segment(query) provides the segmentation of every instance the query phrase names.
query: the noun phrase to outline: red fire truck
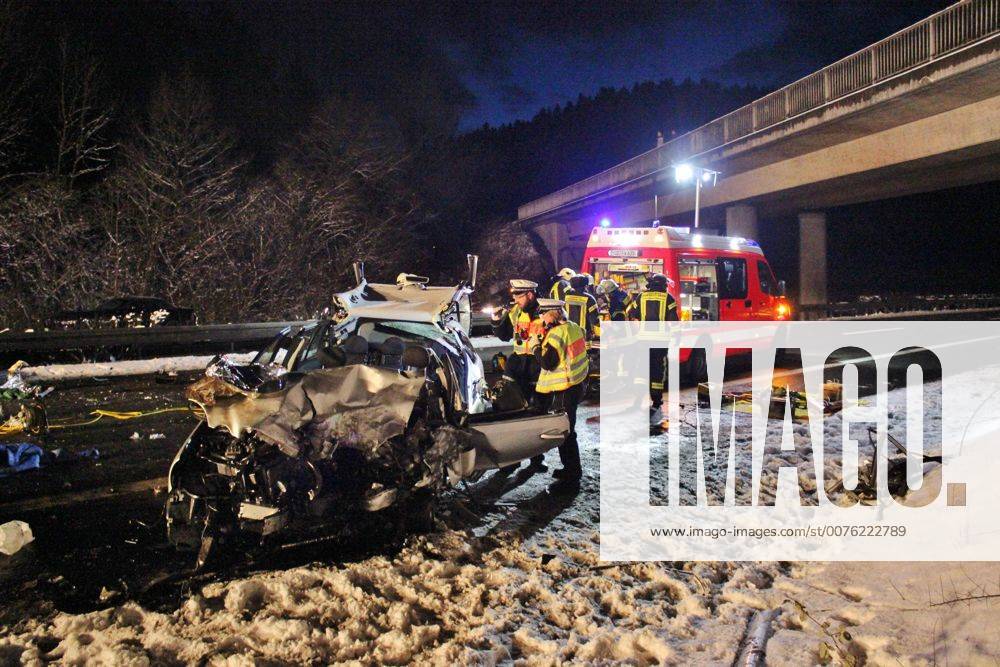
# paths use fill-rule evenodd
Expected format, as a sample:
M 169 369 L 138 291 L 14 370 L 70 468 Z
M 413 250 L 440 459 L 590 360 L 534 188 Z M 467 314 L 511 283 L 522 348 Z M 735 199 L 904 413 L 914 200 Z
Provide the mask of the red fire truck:
M 590 236 L 580 270 L 592 274 L 596 283 L 611 277 L 630 293 L 637 294 L 642 291 L 649 274 L 662 273 L 674 281 L 670 291 L 678 303 L 681 320 L 785 320 L 790 318 L 791 310 L 782 281 L 777 281 L 759 245 L 751 239 L 710 235 L 686 228 L 660 226 L 631 228 L 595 227 Z M 691 350 L 681 350 L 680 361 L 686 366 Z
M 661 272 L 673 281 L 672 293 L 680 308 L 682 319 L 705 320 L 784 320 L 790 317 L 790 306 L 784 295 L 784 283 L 776 281 L 759 245 L 750 239 L 702 234 L 682 228 L 660 226 L 636 228 L 593 228 L 580 270 L 592 274 L 596 283 L 605 278 L 613 278 L 626 290 L 635 294 L 643 290 L 647 275 Z

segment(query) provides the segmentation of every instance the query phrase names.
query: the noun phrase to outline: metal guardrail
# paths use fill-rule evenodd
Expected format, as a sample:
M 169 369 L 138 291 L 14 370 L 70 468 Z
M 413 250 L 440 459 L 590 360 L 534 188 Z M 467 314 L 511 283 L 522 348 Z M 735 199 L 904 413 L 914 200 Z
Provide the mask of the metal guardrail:
M 909 318 L 916 314 L 923 318 L 936 319 L 976 319 L 970 316 L 992 311 L 1000 312 L 1000 295 L 943 295 L 937 296 L 879 297 L 856 301 L 801 305 L 795 309 L 801 320 L 818 320 L 834 318 L 892 317 Z
M 277 322 L 188 326 L 165 326 L 145 328 L 119 328 L 80 330 L 23 332 L 8 332 L 0 335 L 0 353 L 11 353 L 24 351 L 37 352 L 54 352 L 70 350 L 88 350 L 126 346 L 146 349 L 166 347 L 175 348 L 199 348 L 219 346 L 245 349 L 254 345 L 268 342 L 280 331 L 287 326 L 302 325 L 304 321 Z
M 740 139 L 825 105 L 950 54 L 957 50 L 991 38 L 1000 33 L 1000 0 L 962 0 L 954 5 L 801 79 L 636 157 L 523 206 L 524 213 L 518 215 L 522 219 L 537 216 L 562 204 L 542 208 L 544 201 L 573 201 L 572 192 L 600 192 L 668 167 L 675 162 Z
M 166 326 L 143 328 L 121 328 L 0 333 L 0 356 L 74 351 L 87 352 L 127 348 L 133 358 L 136 354 L 157 353 L 165 350 L 189 352 L 249 351 L 263 347 L 286 326 L 301 326 L 310 320 L 190 326 Z M 473 335 L 486 332 L 489 326 L 489 317 L 476 312 L 472 319 Z

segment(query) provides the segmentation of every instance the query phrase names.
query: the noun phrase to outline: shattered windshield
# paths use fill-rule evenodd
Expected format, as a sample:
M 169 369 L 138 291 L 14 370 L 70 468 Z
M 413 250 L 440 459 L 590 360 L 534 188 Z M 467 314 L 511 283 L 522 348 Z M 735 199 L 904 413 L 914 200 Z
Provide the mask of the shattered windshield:
M 289 360 L 296 361 L 306 344 L 313 336 L 316 331 L 317 325 L 313 324 L 289 331 L 278 336 L 268 347 L 263 350 L 254 358 L 253 363 L 264 365 L 278 364 L 289 368 Z
M 419 343 L 439 340 L 444 333 L 441 329 L 434 325 L 426 323 L 402 321 L 362 321 L 355 332 L 366 339 L 371 344 L 380 344 L 390 337 L 395 337 Z

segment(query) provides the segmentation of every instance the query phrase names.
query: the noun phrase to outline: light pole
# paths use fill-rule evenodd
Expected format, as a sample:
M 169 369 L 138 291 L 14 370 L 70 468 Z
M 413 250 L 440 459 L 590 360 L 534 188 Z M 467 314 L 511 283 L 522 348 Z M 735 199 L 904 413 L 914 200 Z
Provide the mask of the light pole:
M 693 166 L 689 164 L 683 163 L 674 166 L 675 176 L 676 183 L 686 183 L 694 178 L 696 190 L 694 214 L 694 228 L 699 228 L 700 204 L 700 194 L 703 184 L 711 183 L 714 187 L 720 172 L 702 167 Z

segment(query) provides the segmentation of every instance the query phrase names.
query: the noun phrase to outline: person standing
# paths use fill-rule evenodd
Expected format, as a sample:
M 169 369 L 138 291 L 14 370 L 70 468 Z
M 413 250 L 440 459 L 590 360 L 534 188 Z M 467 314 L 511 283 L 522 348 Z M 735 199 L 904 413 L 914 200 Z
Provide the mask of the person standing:
M 565 300 L 565 295 L 570 286 L 570 281 L 576 274 L 574 270 L 568 267 L 565 267 L 558 272 L 556 280 L 550 290 L 549 295 L 550 299 Z
M 576 481 L 580 479 L 582 472 L 575 426 L 578 406 L 585 394 L 585 384 L 589 370 L 585 332 L 581 327 L 567 320 L 563 308 L 554 308 L 543 313 L 542 320 L 546 333 L 542 341 L 534 345 L 533 352 L 541 368 L 537 384 L 537 393 L 549 396 L 549 411 L 566 411 L 569 422 L 569 432 L 559 450 L 560 459 L 563 467 L 553 472 L 553 477 L 567 481 Z
M 629 301 L 629 295 L 613 278 L 606 278 L 601 281 L 598 286 L 598 294 L 603 297 L 607 304 L 608 319 L 612 321 L 624 321 L 626 318 L 625 314 Z
M 566 292 L 565 301 L 568 319 L 584 330 L 588 340 L 593 339 L 599 326 L 599 317 L 597 299 L 587 291 L 588 282 L 585 274 L 579 274 L 570 279 L 570 289 Z
M 494 335 L 502 341 L 512 341 L 513 347 L 512 354 L 507 358 L 504 375 L 516 383 L 527 403 L 538 404 L 535 389 L 540 370 L 539 364 L 532 352 L 531 345 L 543 337 L 544 331 L 540 317 L 539 304 L 536 293 L 538 286 L 535 282 L 524 279 L 511 279 L 510 284 L 510 293 L 515 303 L 509 308 L 494 313 L 491 321 Z M 531 458 L 531 463 L 534 467 L 545 469 L 542 455 Z M 507 466 L 508 471 L 517 466 Z
M 627 306 L 626 316 L 629 320 L 645 322 L 666 322 L 679 320 L 676 301 L 669 291 L 672 281 L 664 274 L 654 274 L 647 279 L 646 289 Z M 651 415 L 662 407 L 667 371 L 666 349 L 655 349 L 650 350 L 649 385 L 650 397 L 652 402 Z

